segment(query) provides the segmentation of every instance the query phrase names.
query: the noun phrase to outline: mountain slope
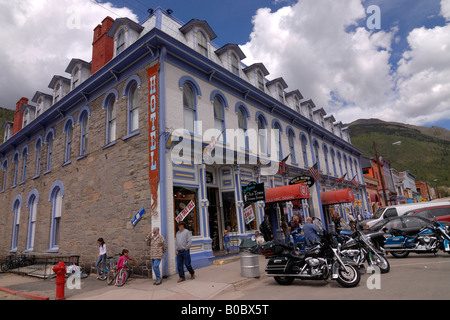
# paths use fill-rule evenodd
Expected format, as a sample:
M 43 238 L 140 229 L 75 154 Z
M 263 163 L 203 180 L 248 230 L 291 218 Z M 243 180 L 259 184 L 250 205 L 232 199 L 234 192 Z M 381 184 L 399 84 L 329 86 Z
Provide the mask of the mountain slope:
M 421 127 L 392 122 L 386 122 L 376 119 L 361 119 L 355 121 L 348 125 L 351 130 L 351 143 L 364 152 L 363 156 L 368 157 L 374 157 L 373 142 L 376 142 L 378 154 L 389 160 L 392 167 L 399 171 L 408 170 L 416 176 L 416 180 L 428 181 L 434 186 L 450 186 L 450 131 L 439 127 Z M 393 143 L 400 141 L 402 143 L 393 145 Z

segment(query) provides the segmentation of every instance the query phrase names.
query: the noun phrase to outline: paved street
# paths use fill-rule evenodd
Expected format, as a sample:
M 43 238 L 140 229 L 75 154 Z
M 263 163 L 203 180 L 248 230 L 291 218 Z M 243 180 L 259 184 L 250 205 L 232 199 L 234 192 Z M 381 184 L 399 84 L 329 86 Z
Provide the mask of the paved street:
M 424 299 L 429 300 L 450 299 L 450 255 L 441 253 L 436 256 L 430 254 L 422 255 L 412 254 L 404 259 L 398 259 L 388 255 L 391 268 L 390 273 L 382 274 L 379 280 L 380 289 L 368 289 L 367 282 L 373 287 L 378 282 L 372 281 L 374 277 L 362 270 L 361 284 L 354 288 L 343 288 L 333 280 L 324 281 L 300 280 L 295 280 L 293 284 L 289 286 L 278 285 L 273 278 L 261 274 L 260 281 L 256 281 L 233 292 L 227 291 L 215 297 L 215 299 L 234 300 L 278 300 L 317 300 L 322 299 L 331 300 L 335 299 L 350 300 L 354 299 L 369 300 L 417 300 Z

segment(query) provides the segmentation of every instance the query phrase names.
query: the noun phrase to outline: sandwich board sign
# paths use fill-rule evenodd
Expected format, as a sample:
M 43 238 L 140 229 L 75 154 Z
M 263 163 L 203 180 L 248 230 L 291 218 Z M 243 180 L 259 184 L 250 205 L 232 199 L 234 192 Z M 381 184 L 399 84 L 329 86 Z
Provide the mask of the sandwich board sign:
M 145 208 L 143 206 L 134 216 L 131 220 L 131 222 L 133 227 L 137 224 L 145 212 Z

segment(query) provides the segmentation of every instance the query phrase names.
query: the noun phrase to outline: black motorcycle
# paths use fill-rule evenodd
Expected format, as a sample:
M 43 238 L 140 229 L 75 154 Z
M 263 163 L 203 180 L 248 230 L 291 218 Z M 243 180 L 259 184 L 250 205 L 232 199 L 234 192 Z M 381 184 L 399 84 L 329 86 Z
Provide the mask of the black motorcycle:
M 374 266 L 378 267 L 381 273 L 385 273 L 389 272 L 390 268 L 390 264 L 381 251 L 375 248 L 371 241 L 369 237 L 357 229 L 354 233 L 351 233 L 346 235 L 341 233 L 339 238 L 340 246 L 340 251 L 341 255 L 350 259 L 357 263 L 360 267 L 364 266 L 366 260 L 369 266 Z
M 269 260 L 265 270 L 267 276 L 272 276 L 279 285 L 290 285 L 295 279 L 310 280 L 326 280 L 330 277 L 344 287 L 354 287 L 359 284 L 361 276 L 358 268 L 354 261 L 342 256 L 339 252 L 338 246 L 332 235 L 325 231 L 320 239 L 319 243 L 307 248 L 300 253 L 296 253 L 293 246 L 277 241 L 271 241 L 263 245 L 261 251 Z

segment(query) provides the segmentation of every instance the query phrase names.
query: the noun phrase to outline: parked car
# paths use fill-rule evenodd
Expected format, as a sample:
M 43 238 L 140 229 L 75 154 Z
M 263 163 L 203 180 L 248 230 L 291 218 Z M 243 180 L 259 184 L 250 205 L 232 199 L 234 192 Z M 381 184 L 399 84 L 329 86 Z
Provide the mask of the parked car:
M 412 210 L 440 205 L 450 205 L 450 201 L 438 201 L 434 202 L 428 201 L 430 202 L 421 202 L 409 204 L 393 205 L 384 207 L 380 207 L 374 214 L 372 219 L 362 221 L 359 225 L 361 229 L 371 229 L 375 225 L 384 219 L 403 215 L 408 212 Z
M 442 205 L 412 210 L 406 213 L 405 215 L 412 216 L 417 216 L 429 219 L 429 220 L 433 220 L 435 218 L 439 221 L 445 221 L 450 223 L 450 204 L 448 205 Z
M 425 226 L 431 225 L 432 220 L 420 216 L 408 215 L 404 215 L 396 217 L 386 218 L 380 221 L 369 229 L 364 232 L 372 241 L 376 248 L 383 247 L 386 239 L 392 236 L 390 230 L 394 228 L 400 230 L 404 232 L 408 235 L 413 235 L 419 232 L 420 229 Z M 443 221 L 443 226 L 450 225 L 450 222 Z

